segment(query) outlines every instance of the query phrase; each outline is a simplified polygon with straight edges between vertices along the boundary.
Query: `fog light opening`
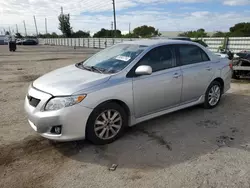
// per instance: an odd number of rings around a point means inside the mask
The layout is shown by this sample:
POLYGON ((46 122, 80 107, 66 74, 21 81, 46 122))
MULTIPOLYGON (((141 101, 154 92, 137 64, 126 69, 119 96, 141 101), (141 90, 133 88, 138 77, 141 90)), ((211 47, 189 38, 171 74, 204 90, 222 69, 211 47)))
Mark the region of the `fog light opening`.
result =
POLYGON ((62 126, 61 125, 59 126, 53 126, 51 130, 51 133, 56 134, 61 134, 62 126))

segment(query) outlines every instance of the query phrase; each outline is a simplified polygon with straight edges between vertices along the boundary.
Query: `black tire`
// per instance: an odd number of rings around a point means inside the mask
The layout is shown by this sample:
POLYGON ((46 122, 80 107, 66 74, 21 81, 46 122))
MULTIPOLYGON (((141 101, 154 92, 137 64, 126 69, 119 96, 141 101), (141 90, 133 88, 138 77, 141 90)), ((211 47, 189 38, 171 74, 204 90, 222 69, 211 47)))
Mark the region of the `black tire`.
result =
POLYGON ((124 109, 118 104, 113 102, 108 102, 110 103, 106 103, 102 104, 95 109, 94 110, 91 114, 87 122, 86 132, 86 136, 87 140, 88 140, 94 144, 98 145, 102 145, 111 143, 123 135, 124 131, 128 124, 128 118, 126 113, 124 109), (122 121, 122 125, 120 129, 114 137, 109 139, 102 139, 96 135, 94 128, 95 128, 95 122, 99 115, 108 110, 114 110, 120 113, 122 121))
POLYGON ((207 89, 206 93, 205 94, 205 100, 203 105, 205 109, 209 109, 214 108, 219 104, 221 97, 223 90, 222 92, 222 87, 220 83, 221 82, 215 81, 213 81, 209 86, 207 89), (209 91, 210 91, 212 87, 217 86, 215 85, 219 86, 220 90, 220 94, 219 99, 215 105, 211 105, 209 102, 209 91))

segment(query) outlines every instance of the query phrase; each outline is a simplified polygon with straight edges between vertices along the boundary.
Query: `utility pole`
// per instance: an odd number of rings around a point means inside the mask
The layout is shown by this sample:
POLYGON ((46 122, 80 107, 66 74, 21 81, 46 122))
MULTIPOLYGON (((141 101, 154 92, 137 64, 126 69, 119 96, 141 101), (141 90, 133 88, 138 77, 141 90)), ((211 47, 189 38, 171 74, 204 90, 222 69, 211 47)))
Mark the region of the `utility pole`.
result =
POLYGON ((61 14, 63 14, 63 7, 61 7, 61 14))
POLYGON ((130 29, 131 23, 129 23, 129 35, 131 33, 130 29))
POLYGON ((27 36, 27 32, 26 27, 25 20, 23 20, 25 32, 25 36, 27 36))
POLYGON ((115 0, 112 0, 113 7, 114 21, 114 39, 116 36, 116 17, 115 4, 115 0))
POLYGON ((36 21, 36 19, 34 15, 34 20, 36 31, 37 37, 38 35, 38 31, 36 21))
POLYGON ((111 20, 111 38, 114 34, 113 29, 113 22, 111 20))
POLYGON ((48 33, 47 28, 47 18, 45 18, 45 29, 46 35, 48 33))
POLYGON ((20 33, 18 31, 18 25, 16 23, 16 33, 20 33))

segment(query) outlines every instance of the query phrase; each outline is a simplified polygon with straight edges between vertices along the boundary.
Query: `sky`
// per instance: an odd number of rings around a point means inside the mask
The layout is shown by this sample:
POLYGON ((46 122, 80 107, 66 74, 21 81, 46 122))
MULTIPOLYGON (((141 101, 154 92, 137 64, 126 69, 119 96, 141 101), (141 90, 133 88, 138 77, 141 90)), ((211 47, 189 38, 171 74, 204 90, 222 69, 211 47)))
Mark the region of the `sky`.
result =
MULTIPOLYGON (((239 22, 250 22, 250 0, 115 0, 116 7, 117 27, 124 33, 128 32, 130 24, 131 29, 143 25, 150 25, 162 31, 179 31, 196 30, 203 27, 206 31, 228 31, 230 27, 239 22)), ((111 29, 111 23, 113 20, 113 9, 112 0, 26 0, 0 0, 0 35, 4 30, 10 30, 16 33, 16 28, 20 33, 24 34, 24 26, 23 21, 25 21, 28 34, 36 34, 34 19, 35 15, 39 33, 45 33, 45 17, 47 21, 48 32, 54 32, 61 33, 58 29, 58 16, 63 6, 63 13, 69 13, 71 17, 71 24, 74 31, 80 30, 89 31, 93 33, 103 28, 107 29, 111 29)))

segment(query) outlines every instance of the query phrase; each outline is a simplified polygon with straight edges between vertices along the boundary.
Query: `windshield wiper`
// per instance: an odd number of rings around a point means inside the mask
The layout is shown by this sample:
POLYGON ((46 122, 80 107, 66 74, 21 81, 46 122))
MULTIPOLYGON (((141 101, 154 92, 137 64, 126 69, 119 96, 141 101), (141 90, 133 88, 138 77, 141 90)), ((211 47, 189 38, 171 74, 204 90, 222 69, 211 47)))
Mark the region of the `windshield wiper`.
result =
POLYGON ((103 71, 98 68, 99 67, 91 66, 91 70, 92 69, 99 72, 99 73, 103 74, 103 71))
POLYGON ((91 66, 83 66, 85 65, 81 66, 85 69, 89 70, 90 71, 95 71, 100 73, 103 74, 103 71, 98 68, 99 67, 91 66))

